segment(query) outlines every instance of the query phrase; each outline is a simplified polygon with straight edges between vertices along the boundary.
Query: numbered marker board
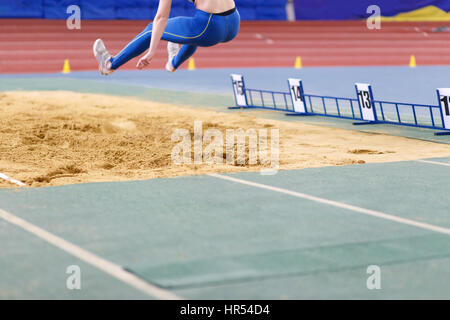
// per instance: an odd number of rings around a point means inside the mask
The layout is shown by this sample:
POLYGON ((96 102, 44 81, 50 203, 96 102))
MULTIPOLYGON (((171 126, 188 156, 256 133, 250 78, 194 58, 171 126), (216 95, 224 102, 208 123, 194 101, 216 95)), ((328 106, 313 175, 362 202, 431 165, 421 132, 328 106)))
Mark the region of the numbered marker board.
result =
POLYGON ((445 129, 450 129, 450 88, 444 88, 442 89, 438 89, 438 91, 439 99, 443 117, 443 125, 445 129))
POLYGON ((242 75, 234 74, 231 75, 232 78, 233 88, 236 100, 237 105, 242 107, 246 107, 247 105, 247 101, 245 92, 245 88, 244 79, 242 75))
POLYGON ((299 79, 288 79, 288 82, 293 105, 294 109, 295 112, 300 113, 305 113, 307 112, 304 101, 303 90, 302 81, 299 79))
POLYGON ((357 93, 358 99, 361 109, 361 111, 362 119, 368 121, 376 121, 375 111, 374 106, 371 87, 369 84, 357 83, 356 86, 357 93))

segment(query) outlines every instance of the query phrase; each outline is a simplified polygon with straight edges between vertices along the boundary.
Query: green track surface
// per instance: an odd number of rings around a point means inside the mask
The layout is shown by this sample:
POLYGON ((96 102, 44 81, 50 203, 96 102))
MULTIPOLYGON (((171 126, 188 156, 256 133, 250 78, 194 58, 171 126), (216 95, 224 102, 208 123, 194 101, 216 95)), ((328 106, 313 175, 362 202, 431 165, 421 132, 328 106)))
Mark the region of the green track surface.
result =
MULTIPOLYGON (((0 208, 11 213, 99 256, 123 267, 149 282, 171 291, 185 298, 204 299, 301 299, 305 298, 346 299, 431 298, 450 299, 450 236, 275 192, 222 180, 209 176, 195 176, 130 182, 86 184, 35 189, 0 190, 0 208), (382 272, 382 290, 367 290, 368 265, 380 265, 382 272)), ((450 229, 450 216, 448 190, 450 171, 448 166, 415 162, 393 163, 283 171, 273 176, 263 176, 256 173, 239 173, 230 176, 307 194, 450 229)), ((118 298, 131 299, 151 298, 20 228, 0 219, 0 299, 114 299, 118 298), (82 291, 66 290, 66 268, 71 265, 79 265, 82 271, 82 291)), ((108 94, 194 107, 205 107, 232 113, 226 107, 234 104, 232 95, 220 95, 180 92, 96 81, 53 77, 35 79, 18 77, 0 78, 0 90, 69 90, 77 92, 108 94)), ((322 126, 396 135, 450 144, 450 137, 434 137, 433 131, 384 125, 356 127, 349 121, 315 117, 289 118, 280 113, 256 111, 254 115, 288 121, 301 121, 322 126)), ((438 163, 449 164, 449 158, 432 159, 438 163)))
MULTIPOLYGON (((291 298, 356 298, 360 299, 411 298, 450 298, 450 236, 270 191, 205 176, 194 176, 168 179, 115 183, 98 183, 36 189, 4 190, 0 192, 1 208, 127 269, 154 284, 170 289, 185 298, 291 298), (370 265, 380 265, 382 272, 382 289, 371 291, 366 288, 366 268, 370 265)), ((450 214, 444 185, 450 179, 450 170, 443 166, 414 162, 395 163, 283 171, 274 176, 262 176, 257 173, 239 173, 230 176, 287 189, 444 227, 450 227, 450 214), (386 176, 393 182, 386 186, 386 176)), ((23 231, 0 221, 2 250, 0 262, 2 298, 114 298, 140 298, 140 294, 23 231), (83 289, 75 294, 65 289, 66 267, 73 264, 81 265, 83 275, 83 289)), ((449 159, 437 159, 445 164, 449 159)))

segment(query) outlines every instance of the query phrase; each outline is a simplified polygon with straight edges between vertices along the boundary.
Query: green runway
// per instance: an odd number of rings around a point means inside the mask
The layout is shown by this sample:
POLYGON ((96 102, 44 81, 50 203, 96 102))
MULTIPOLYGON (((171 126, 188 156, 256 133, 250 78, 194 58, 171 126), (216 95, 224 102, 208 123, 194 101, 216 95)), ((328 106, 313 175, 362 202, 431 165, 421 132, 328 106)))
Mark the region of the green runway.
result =
MULTIPOLYGON (((35 189, 0 190, 0 208, 109 261, 116 263, 148 282, 185 298, 202 299, 406 299, 425 298, 450 299, 450 234, 364 214, 327 204, 210 176, 194 176, 118 183, 97 183, 35 189), (366 286, 368 265, 378 265, 381 269, 381 290, 368 290, 366 286)), ((403 162, 282 171, 273 176, 263 176, 257 173, 231 174, 227 176, 358 207, 373 210, 450 231, 450 215, 447 188, 450 177, 449 158, 419 162, 403 162)), ((151 298, 20 228, 0 219, 0 239, 2 246, 0 257, 0 298, 60 298, 64 299, 119 298, 132 299, 151 298), (72 291, 65 288, 68 265, 80 265, 82 272, 82 290, 72 291)))
MULTIPOLYGON (((444 231, 450 229, 450 204, 448 193, 450 174, 450 158, 404 162, 283 171, 273 176, 263 176, 257 173, 230 174, 225 176, 270 186, 270 190, 208 176, 198 176, 130 182, 96 183, 34 189, 0 190, 0 208, 68 242, 119 266, 149 284, 188 299, 450 299, 450 235, 444 231), (381 290, 369 290, 366 285, 368 265, 378 265, 381 269, 381 290), (341 207, 273 191, 277 188, 339 203, 341 207), (367 215, 347 209, 349 205, 386 214, 398 221, 367 215), (431 228, 412 226, 401 219, 406 219, 431 228)), ((159 297, 144 293, 74 256, 69 251, 58 248, 26 230, 0 218, 0 299, 151 299, 159 297), (75 264, 81 268, 82 290, 67 290, 67 267, 75 264)), ((69 90, 77 92, 108 94, 194 107, 206 107, 223 112, 229 112, 226 107, 234 104, 232 94, 226 95, 172 91, 115 83, 53 76, 36 78, 14 77, 0 78, 0 90, 69 90)), ((449 144, 450 137, 435 137, 432 130, 401 127, 391 125, 353 126, 351 121, 317 117, 295 118, 285 117, 282 113, 253 111, 256 116, 288 121, 301 121, 317 125, 408 137, 449 144)))

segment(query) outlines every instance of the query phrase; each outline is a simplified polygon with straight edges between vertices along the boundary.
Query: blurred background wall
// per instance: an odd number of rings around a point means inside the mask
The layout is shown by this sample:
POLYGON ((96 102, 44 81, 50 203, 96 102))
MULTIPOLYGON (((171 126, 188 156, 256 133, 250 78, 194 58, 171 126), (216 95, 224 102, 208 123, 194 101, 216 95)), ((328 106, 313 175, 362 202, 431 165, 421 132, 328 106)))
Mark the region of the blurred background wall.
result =
POLYGON ((363 19, 368 17, 367 8, 372 5, 376 5, 380 7, 382 16, 389 17, 394 17, 401 21, 438 21, 446 20, 449 16, 450 6, 450 0, 294 0, 295 9, 295 13, 297 20, 350 20, 363 19))
MULTIPOLYGON (((7 18, 35 18, 58 19, 67 19, 66 8, 71 5, 76 5, 80 6, 83 19, 131 19, 129 20, 143 19, 147 20, 153 18, 156 12, 158 4, 158 0, 0 0, 0 17, 7 18)), ((286 20, 286 8, 287 0, 235 0, 243 20, 286 20)), ((177 16, 184 15, 191 16, 195 12, 195 8, 191 3, 186 0, 173 0, 172 16, 177 16)))
MULTIPOLYGON (((368 17, 367 8, 374 4, 380 6, 382 16, 395 21, 450 21, 450 0, 318 0, 235 0, 240 12, 242 20, 276 20, 351 20, 364 19, 368 17), (296 9, 292 9, 292 3, 296 9)), ((63 19, 67 18, 66 8, 71 5, 78 5, 81 9, 83 19, 92 20, 111 20, 115 19, 136 20, 148 20, 153 18, 156 12, 158 4, 158 0, 10 0, 0 0, 0 18, 30 18, 63 19)), ((186 0, 173 0, 172 16, 178 16, 183 15, 190 16, 194 14, 196 8, 186 0)))

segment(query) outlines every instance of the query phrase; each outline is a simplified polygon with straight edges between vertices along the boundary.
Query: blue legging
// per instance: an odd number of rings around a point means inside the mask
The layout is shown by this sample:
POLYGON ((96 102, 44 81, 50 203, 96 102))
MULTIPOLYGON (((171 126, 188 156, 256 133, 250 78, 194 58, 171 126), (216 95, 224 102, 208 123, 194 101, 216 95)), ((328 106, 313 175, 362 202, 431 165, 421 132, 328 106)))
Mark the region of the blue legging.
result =
MULTIPOLYGON (((221 43, 230 41, 236 37, 239 31, 240 23, 240 17, 237 9, 234 13, 224 16, 225 15, 211 14, 198 9, 194 17, 178 17, 169 19, 168 23, 162 38, 164 40, 176 43, 183 44, 178 54, 172 61, 172 65, 176 69, 194 54, 198 46, 203 47, 209 47, 221 43)), ((114 71, 130 60, 138 56, 148 49, 150 45, 153 24, 150 23, 145 30, 132 40, 121 52, 111 59, 112 64, 111 67, 114 71)))

